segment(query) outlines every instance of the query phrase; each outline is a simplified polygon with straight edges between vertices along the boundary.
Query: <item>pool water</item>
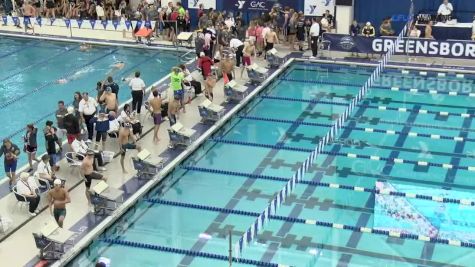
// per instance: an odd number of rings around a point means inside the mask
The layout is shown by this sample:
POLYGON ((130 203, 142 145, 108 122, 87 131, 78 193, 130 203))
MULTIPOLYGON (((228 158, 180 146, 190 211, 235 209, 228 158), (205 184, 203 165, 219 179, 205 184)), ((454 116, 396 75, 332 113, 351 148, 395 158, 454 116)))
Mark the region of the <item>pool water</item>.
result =
MULTIPOLYGON (((259 233, 256 242, 244 248, 241 258, 258 261, 251 265, 270 263, 296 266, 471 266, 473 249, 332 228, 303 223, 294 219, 314 220, 360 227, 374 228, 375 212, 375 194, 367 192, 360 192, 312 185, 312 181, 372 188, 379 182, 427 188, 427 195, 434 189, 449 189, 471 194, 475 193, 475 188, 470 178, 474 175, 462 166, 475 166, 473 158, 474 140, 471 128, 472 118, 453 115, 465 113, 473 114, 469 99, 464 96, 392 91, 390 87, 402 85, 382 85, 383 80, 426 79, 427 90, 432 90, 431 79, 443 80, 447 83, 473 84, 473 77, 455 78, 454 74, 444 77, 420 77, 418 73, 401 75, 400 71, 388 70, 357 108, 334 141, 326 147, 304 178, 282 205, 277 214, 259 233), (461 141, 439 138, 435 135, 465 138, 461 141), (453 164, 454 168, 444 169, 435 163, 453 164), (384 158, 398 158, 405 160, 400 164, 384 158), (420 161, 434 163, 427 166, 412 163, 420 161), (451 113, 447 116, 440 115, 440 111, 451 113), (348 157, 348 153, 359 157, 348 157)), ((373 68, 317 64, 296 63, 291 66, 225 126, 221 129, 178 168, 166 178, 165 183, 148 194, 147 199, 141 201, 72 262, 70 266, 89 266, 100 256, 109 257, 113 266, 224 266, 227 260, 200 254, 186 255, 175 250, 158 250, 115 244, 110 239, 129 241, 197 252, 205 252, 224 257, 228 254, 227 234, 231 233, 234 241, 239 238, 301 165, 345 108, 371 74, 373 68)), ((234 266, 245 266, 247 262, 239 262, 234 266)))
MULTIPOLYGON (((137 70, 141 71, 141 75, 147 86, 167 75, 172 67, 180 63, 178 55, 174 52, 159 50, 134 49, 108 46, 95 46, 88 52, 79 52, 79 44, 39 40, 2 37, 0 41, 0 64, 2 68, 0 75, 0 112, 6 117, 0 127, 1 138, 10 137, 21 149, 23 145, 23 137, 25 133, 25 128, 28 123, 33 123, 39 128, 38 137, 38 155, 45 152, 44 139, 42 131, 47 120, 51 120, 56 123, 54 113, 57 108, 57 102, 62 100, 67 104, 72 103, 74 91, 87 92, 95 98, 96 94, 96 83, 106 78, 107 74, 111 74, 120 87, 119 96, 120 104, 130 98, 130 90, 125 82, 121 82, 121 78, 130 76, 137 70), (118 61, 123 61, 127 64, 122 70, 109 73, 112 69, 111 65, 118 61), (65 84, 59 84, 54 81, 65 77, 69 82, 65 84)), ((17 166, 21 166, 26 163, 26 156, 23 152, 17 166)), ((0 174, 4 176, 3 167, 0 174)))

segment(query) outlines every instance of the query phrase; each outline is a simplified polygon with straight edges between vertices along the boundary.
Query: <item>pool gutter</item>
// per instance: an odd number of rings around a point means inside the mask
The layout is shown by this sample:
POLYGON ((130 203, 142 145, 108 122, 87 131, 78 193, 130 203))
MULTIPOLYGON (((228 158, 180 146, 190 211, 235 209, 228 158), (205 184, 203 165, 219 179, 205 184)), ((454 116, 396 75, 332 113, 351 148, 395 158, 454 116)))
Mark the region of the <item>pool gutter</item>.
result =
POLYGON ((64 266, 72 260, 88 246, 102 233, 124 214, 158 184, 181 163, 197 149, 213 134, 223 126, 227 122, 239 111, 244 107, 258 94, 291 64, 295 59, 291 58, 283 65, 266 79, 262 84, 255 89, 238 104, 234 107, 224 116, 219 120, 185 150, 166 166, 151 180, 143 186, 128 199, 118 208, 114 211, 112 215, 106 218, 97 226, 76 244, 58 261, 53 264, 52 267, 64 266))
POLYGON ((183 52, 194 51, 194 49, 189 49, 185 47, 174 46, 170 45, 166 45, 160 44, 149 46, 141 44, 137 44, 132 42, 118 41, 110 40, 90 39, 61 37, 53 36, 36 35, 32 35, 21 33, 8 33, 4 31, 0 31, 0 36, 4 36, 22 38, 34 39, 54 41, 74 43, 85 43, 97 45, 121 47, 140 49, 153 50, 157 50, 178 51, 183 52))

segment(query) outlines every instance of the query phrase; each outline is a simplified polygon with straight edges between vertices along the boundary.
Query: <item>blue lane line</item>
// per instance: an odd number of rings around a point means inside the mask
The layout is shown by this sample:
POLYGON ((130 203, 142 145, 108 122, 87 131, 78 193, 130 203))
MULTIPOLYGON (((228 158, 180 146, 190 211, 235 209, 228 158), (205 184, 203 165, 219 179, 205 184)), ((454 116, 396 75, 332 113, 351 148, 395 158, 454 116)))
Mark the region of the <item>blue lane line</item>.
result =
POLYGON ((33 46, 34 46, 40 42, 38 41, 35 42, 31 44, 26 45, 20 48, 15 50, 2 55, 0 55, 0 59, 1 59, 14 54, 22 51, 23 50, 27 49, 33 46))
MULTIPOLYGON (((454 127, 446 126, 430 125, 426 124, 414 123, 400 122, 398 121, 384 120, 377 117, 373 117, 373 118, 378 119, 378 123, 404 126, 424 128, 431 129, 438 129, 447 130, 460 131, 475 132, 475 129, 463 128, 454 127)), ((350 118, 347 120, 356 121, 362 119, 362 117, 352 117, 354 118, 350 118)), ((371 121, 371 119, 369 118, 364 123, 371 121)))
MULTIPOLYGON (((38 92, 41 90, 51 85, 55 84, 58 80, 55 80, 44 83, 38 87, 33 89, 30 91, 18 97, 11 100, 0 105, 0 109, 3 109, 16 102, 26 97, 32 95, 30 94, 38 92)), ((118 49, 115 49, 85 64, 83 64, 62 75, 60 78, 66 78, 70 76, 76 71, 85 67, 91 65, 100 60, 118 51, 118 49)))
MULTIPOLYGON (((346 106, 349 104, 347 103, 343 103, 331 101, 319 101, 311 99, 305 99, 286 97, 281 97, 264 95, 260 98, 287 101, 296 102, 309 103, 313 103, 329 105, 346 106)), ((362 107, 373 109, 377 109, 384 108, 384 110, 390 111, 405 112, 409 113, 414 111, 418 111, 421 109, 414 109, 406 108, 402 110, 398 108, 394 107, 382 106, 378 106, 366 104, 359 104, 355 106, 362 107)), ((466 114, 462 115, 462 113, 447 112, 444 116, 453 116, 460 117, 464 116, 469 117, 475 117, 475 114, 466 114)), ((442 111, 437 111, 425 110, 423 114, 440 115, 442 111)), ((471 107, 459 107, 468 109, 471 107)))
MULTIPOLYGON (((261 117, 253 116, 237 116, 242 119, 271 122, 284 123, 297 123, 301 125, 309 126, 324 127, 332 127, 332 124, 317 123, 301 121, 288 120, 282 119, 277 119, 261 117)), ((359 131, 366 131, 366 128, 362 127, 350 126, 343 126, 341 128, 354 130, 359 131)), ((390 134, 387 132, 391 130, 384 130, 371 128, 372 132, 386 134, 390 134)), ((455 141, 453 136, 448 136, 440 135, 440 139, 455 141)), ((431 138, 431 134, 417 133, 417 137, 431 138)), ((399 135, 409 135, 409 132, 398 131, 394 131, 394 134, 399 135)), ((475 138, 463 138, 464 142, 475 142, 475 138)))
MULTIPOLYGON (((202 172, 209 173, 241 177, 247 177, 252 179, 273 181, 280 182, 288 182, 288 178, 274 176, 264 175, 259 175, 248 173, 229 171, 222 170, 189 166, 181 166, 181 168, 190 171, 202 172)), ((364 192, 377 194, 381 194, 381 190, 374 188, 369 188, 339 184, 319 182, 313 180, 309 181, 305 180, 302 180, 298 183, 318 187, 325 187, 329 188, 336 189, 348 190, 358 192, 364 192)), ((453 198, 441 198, 441 202, 448 203, 465 205, 470 206, 475 206, 475 201, 471 200, 465 200, 453 198)), ((419 194, 415 194, 414 198, 422 200, 427 200, 431 201, 440 202, 436 196, 425 195, 419 194)), ((407 193, 394 191, 390 191, 387 195, 390 195, 405 198, 409 198, 407 193)))
MULTIPOLYGON (((379 161, 386 161, 394 163, 405 164, 412 164, 417 166, 421 163, 420 161, 401 159, 392 156, 388 157, 382 157, 378 156, 377 159, 372 159, 371 155, 358 154, 338 152, 328 151, 322 151, 321 154, 333 156, 349 157, 374 160, 379 161), (400 159, 403 162, 399 162, 400 159)), ((272 149, 276 149, 310 153, 315 150, 310 149, 295 147, 284 146, 282 143, 276 145, 272 145, 239 141, 220 139, 210 139, 210 141, 228 144, 254 147, 258 147, 272 149)), ((433 167, 446 168, 445 164, 439 163, 427 162, 423 162, 428 166, 433 167)), ((455 165, 451 165, 450 169, 470 170, 471 167, 467 166, 455 165)))
MULTIPOLYGON (((377 235, 390 236, 402 239, 420 240, 420 236, 416 234, 401 233, 398 235, 393 234, 391 231, 381 230, 370 228, 347 225, 315 220, 308 220, 300 218, 291 217, 274 215, 270 215, 269 218, 272 219, 294 223, 305 224, 337 229, 348 230, 354 232, 364 233, 377 235)), ((245 216, 256 217, 260 216, 260 213, 240 210, 229 209, 210 206, 180 202, 157 199, 144 199, 149 203, 180 207, 224 213, 240 215, 245 216)), ((431 237, 425 242, 444 244, 449 244, 449 240, 447 239, 431 237)), ((457 246, 471 248, 475 248, 475 243, 467 242, 460 242, 457 246)))
MULTIPOLYGON (((152 56, 153 57, 148 57, 148 58, 132 66, 127 68, 127 69, 120 72, 118 73, 123 74, 124 74, 131 71, 136 68, 136 67, 149 61, 155 58, 155 56, 159 54, 159 51, 152 56)), ((57 111, 53 111, 49 113, 48 113, 31 123, 35 124, 53 115, 57 111)), ((24 128, 20 128, 5 138, 11 139, 18 134, 19 134, 25 130, 24 128)), ((72 105, 72 102, 70 102, 65 104, 67 105, 65 106, 72 105)), ((93 90, 89 90, 88 93, 95 91, 95 89, 91 89, 93 90)), ((113 75, 114 77, 119 74, 115 74, 117 75, 113 75)))
MULTIPOLYGON (((180 254, 195 257, 207 258, 215 260, 230 261, 228 256, 210 253, 190 250, 176 248, 158 245, 143 243, 136 242, 118 239, 103 238, 98 240, 109 244, 118 245, 131 247, 152 250, 169 253, 180 254)), ((232 261, 237 263, 253 265, 257 266, 270 267, 279 267, 279 265, 277 264, 248 259, 243 258, 239 258, 233 257, 232 261)))
MULTIPOLYGON (((339 70, 344 70, 346 74, 349 70, 359 70, 361 69, 370 71, 374 71, 374 66, 371 67, 355 65, 352 66, 347 64, 344 68, 340 65, 333 65, 322 63, 303 63, 299 62, 294 65, 296 67, 301 66, 310 67, 314 67, 319 66, 324 69, 339 70)), ((416 74, 418 76, 414 78, 426 79, 430 77, 443 78, 438 76, 439 73, 443 73, 446 74, 446 78, 454 78, 457 71, 456 69, 447 69, 443 71, 429 70, 418 70, 420 71, 413 70, 406 70, 409 71, 408 75, 412 75, 416 74), (420 75, 421 71, 425 71, 429 75, 425 76, 420 75), (453 76, 449 76, 449 72, 455 72, 453 76), (434 76, 430 76, 429 74, 434 74, 434 76)), ((399 69, 390 68, 386 68, 382 73, 388 73, 399 74, 403 77, 407 77, 403 75, 399 69)), ((471 74, 463 74, 467 77, 475 77, 475 75, 471 74)), ((371 74, 370 72, 367 76, 369 77, 371 74)))
MULTIPOLYGON (((312 80, 293 79, 289 78, 281 78, 279 79, 285 81, 294 82, 312 84, 317 84, 334 85, 339 86, 356 87, 360 87, 359 85, 351 84, 353 83, 335 82, 318 81, 312 80)), ((377 85, 373 85, 370 89, 377 89, 389 91, 398 91, 411 92, 411 88, 404 88, 396 87, 399 89, 395 90, 392 90, 393 87, 381 86, 377 85)), ((450 91, 445 91, 433 90, 435 94, 448 95, 452 92, 450 91)), ((425 89, 417 89, 417 93, 428 93, 430 94, 432 90, 425 89)), ((472 93, 456 92, 456 96, 471 96, 472 93)))
POLYGON ((0 79, 0 83, 1 82, 5 81, 34 67, 45 63, 55 58, 72 51, 76 50, 79 46, 77 46, 70 48, 66 48, 66 50, 49 57, 46 58, 41 61, 37 62, 22 69, 12 74, 9 74, 4 77, 0 79))

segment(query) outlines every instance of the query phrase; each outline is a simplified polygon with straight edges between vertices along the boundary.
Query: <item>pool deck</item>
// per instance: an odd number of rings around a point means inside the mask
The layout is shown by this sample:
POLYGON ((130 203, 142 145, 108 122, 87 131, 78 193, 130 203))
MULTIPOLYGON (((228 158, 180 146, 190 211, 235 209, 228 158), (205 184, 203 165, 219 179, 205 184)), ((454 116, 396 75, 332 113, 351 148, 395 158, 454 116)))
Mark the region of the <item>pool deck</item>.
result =
MULTIPOLYGON (((48 222, 52 220, 52 216, 44 208, 45 203, 44 196, 39 207, 42 211, 35 218, 30 218, 25 211, 17 208, 16 200, 9 191, 5 178, 0 184, 0 214, 5 214, 14 222, 10 229, 16 229, 5 236, 0 235, 0 256, 5 266, 32 266, 38 261, 36 248, 32 236, 32 232, 37 231, 48 222), (23 257, 11 257, 21 250, 23 257)), ((85 188, 83 183, 79 177, 77 169, 71 169, 63 159, 61 163, 61 169, 59 176, 66 179, 66 187, 69 188, 72 201, 68 206, 68 214, 65 221, 65 227, 77 233, 70 242, 76 243, 102 221, 104 217, 96 216, 89 212, 84 194, 85 188)), ((120 170, 118 158, 107 164, 105 175, 109 178, 108 182, 111 187, 124 189, 126 197, 130 196, 145 184, 135 177, 130 157, 135 155, 136 151, 129 151, 126 160, 129 174, 123 174, 120 170)), ((161 140, 157 146, 152 142, 153 124, 149 118, 143 119, 144 135, 138 143, 148 149, 154 156, 161 155, 170 163, 182 150, 168 150, 168 136, 167 132, 168 122, 164 122, 160 128, 160 136, 161 140)), ((132 45, 136 46, 132 38, 122 38, 122 32, 74 29, 74 41, 114 42, 115 44, 132 45), (93 35, 95 40, 88 37, 93 35)), ((204 100, 204 96, 197 96, 187 107, 187 112, 181 115, 179 119, 185 126, 196 129, 198 136, 210 127, 200 124, 197 106, 204 100)), ((420 58, 417 63, 425 67, 429 66, 444 68, 450 65, 459 65, 461 70, 475 70, 468 61, 426 58, 420 58)), ((36 31, 46 37, 56 36, 62 38, 71 40, 69 30, 64 27, 42 27, 36 31)), ((214 103, 223 104, 224 96, 222 79, 216 84, 214 103)), ((0 33, 11 33, 23 35, 23 31, 11 26, 0 26, 0 33)), ((335 57, 335 61, 342 62, 349 62, 343 58, 346 54, 333 52, 330 57, 335 57)), ((395 57, 395 61, 400 65, 414 66, 413 62, 408 64, 405 57, 395 57)), ((170 48, 170 43, 165 41, 154 41, 153 48, 161 46, 170 48)), ((118 151, 115 141, 107 141, 107 150, 118 151)), ((239 75, 237 81, 242 84, 247 80, 239 75)), ((161 88, 166 87, 167 80, 161 82, 161 88)), ((355 59, 354 62, 369 62, 362 59, 355 59)), ((233 105, 226 105, 227 112, 231 109, 233 105)), ((296 58, 301 54, 295 53, 296 58)), ((259 61, 260 66, 265 62, 259 61)), ((323 55, 329 57, 328 53, 323 55)))

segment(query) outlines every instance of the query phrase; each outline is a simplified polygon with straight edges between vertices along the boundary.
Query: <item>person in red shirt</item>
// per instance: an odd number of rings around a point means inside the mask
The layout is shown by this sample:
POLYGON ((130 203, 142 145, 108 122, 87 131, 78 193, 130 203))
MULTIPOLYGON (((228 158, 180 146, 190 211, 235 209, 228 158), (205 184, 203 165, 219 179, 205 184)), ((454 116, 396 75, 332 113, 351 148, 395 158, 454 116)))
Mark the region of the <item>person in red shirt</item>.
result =
POLYGON ((213 61, 210 57, 206 56, 204 52, 200 52, 200 57, 198 61, 198 67, 201 68, 204 81, 210 74, 211 76, 211 66, 213 65, 213 61))
POLYGON ((202 17, 201 16, 205 15, 204 14, 204 6, 203 4, 199 4, 199 7, 197 13, 198 13, 197 17, 198 15, 198 19, 202 17))

